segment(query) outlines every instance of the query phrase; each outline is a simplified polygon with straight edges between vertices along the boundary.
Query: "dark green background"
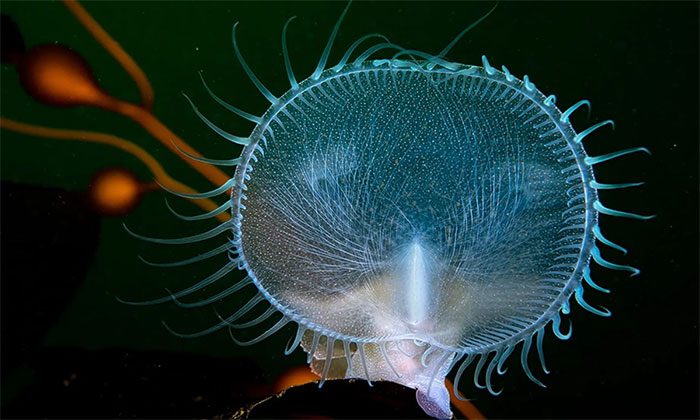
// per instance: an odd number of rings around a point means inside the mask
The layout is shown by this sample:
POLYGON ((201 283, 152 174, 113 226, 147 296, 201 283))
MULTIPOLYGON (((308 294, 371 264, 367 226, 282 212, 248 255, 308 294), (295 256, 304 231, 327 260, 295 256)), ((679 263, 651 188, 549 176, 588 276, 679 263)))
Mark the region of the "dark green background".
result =
MULTIPOLYGON (((659 215, 648 223, 604 218, 602 224, 611 237, 630 247, 629 262, 643 270, 640 278, 630 279, 614 272, 603 272, 599 282, 612 286, 612 296, 587 296, 613 310, 613 319, 604 320, 574 308, 574 339, 564 344, 548 337, 546 350, 552 374, 547 377, 548 391, 528 383, 518 367, 507 373, 504 396, 495 398, 465 385, 465 392, 487 416, 566 417, 697 417, 698 295, 697 258, 698 56, 698 4, 694 2, 557 3, 501 2, 493 14, 463 39, 448 56, 451 60, 477 65, 484 53, 495 67, 504 64, 518 77, 526 73, 544 94, 555 93, 562 108, 584 98, 594 103, 590 121, 582 111, 573 120, 579 129, 609 117, 618 123, 614 132, 606 128, 587 139, 587 148, 592 155, 635 146, 650 147, 653 157, 633 156, 601 167, 598 173, 603 182, 648 180, 645 188, 602 195, 611 207, 659 215)), ((131 55, 149 77, 156 94, 154 114, 196 149, 213 158, 233 158, 239 151, 204 127, 180 95, 186 91, 205 114, 230 131, 244 136, 253 126, 220 108, 205 93, 196 74, 201 69, 214 92, 258 116, 268 104, 254 88, 235 59, 229 38, 232 22, 239 21, 239 44, 250 66, 273 93, 280 95, 288 88, 281 55, 280 34, 286 18, 296 15, 288 34, 291 58, 298 80, 311 73, 343 2, 84 2, 84 6, 131 55)), ((151 269, 137 261, 136 254, 162 261, 197 252, 199 248, 169 248, 140 243, 123 232, 122 221, 137 232, 154 236, 180 236, 208 228, 214 224, 183 224, 168 213, 160 193, 153 193, 128 217, 103 219, 96 256, 82 287, 45 339, 45 346, 88 349, 117 348, 184 352, 226 358, 249 356, 263 367, 270 381, 290 365, 304 363, 300 352, 285 359, 281 353, 289 334, 280 334, 260 346, 236 347, 223 332, 192 340, 174 337, 159 325, 162 319, 180 331, 195 331, 217 320, 211 308, 187 311, 171 305, 132 307, 117 303, 115 296, 135 300, 161 296, 165 288, 178 289, 217 269, 221 259, 182 270, 151 269)), ((491 2, 357 2, 352 5, 329 61, 335 64, 349 44, 363 34, 379 31, 404 47, 437 52, 460 30, 492 8, 491 2)), ((139 161, 117 150, 98 145, 33 138, 2 130, 1 180, 79 190, 85 189, 93 173, 106 166, 126 166, 146 181, 150 175, 139 161)), ((2 116, 52 127, 86 129, 118 135, 137 143, 153 154, 174 177, 202 191, 209 185, 132 121, 102 110, 86 108, 58 109, 36 103, 22 91, 14 68, 4 64, 0 77, 2 116)), ((2 2, 0 8, 19 25, 27 46, 57 42, 77 50, 89 62, 103 89, 119 98, 136 101, 139 93, 127 75, 58 2, 2 2)), ((31 374, 18 372, 4 383, 3 404, 31 380, 31 374)), ((52 282, 61 284, 61 267, 57 265, 52 282)), ((187 203, 175 203, 184 212, 198 210, 187 203)), ((3 277, 2 284, 23 280, 3 277)))

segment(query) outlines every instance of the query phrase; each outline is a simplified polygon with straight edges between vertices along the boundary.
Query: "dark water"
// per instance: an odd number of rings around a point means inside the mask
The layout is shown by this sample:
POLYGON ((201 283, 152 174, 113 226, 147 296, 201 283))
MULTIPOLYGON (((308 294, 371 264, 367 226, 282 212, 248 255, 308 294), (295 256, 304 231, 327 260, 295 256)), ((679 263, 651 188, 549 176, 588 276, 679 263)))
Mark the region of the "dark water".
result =
MULTIPOLYGON (((557 3, 505 3, 452 50, 449 59, 477 65, 485 53, 493 65, 506 65, 516 75, 527 73, 542 92, 555 94, 563 107, 585 98, 594 103, 590 121, 582 111, 572 120, 579 129, 606 118, 616 120, 616 131, 601 130, 587 140, 588 153, 595 155, 634 146, 648 146, 653 156, 632 156, 595 169, 603 182, 648 181, 642 189, 604 193, 603 200, 611 207, 658 215, 648 223, 603 217, 603 230, 630 249, 626 260, 643 271, 637 279, 605 270, 596 277, 614 291, 609 296, 591 293, 589 300, 612 309, 613 318, 604 320, 573 306, 574 338, 567 343, 548 337, 544 345, 551 374, 545 378, 547 390, 536 387, 515 365, 501 381, 506 390, 499 398, 465 385, 464 391, 487 417, 625 418, 698 417, 698 4, 693 2, 557 3)), ((211 308, 187 311, 172 305, 133 307, 118 303, 114 297, 137 300, 162 296, 165 287, 179 289, 217 269, 218 261, 171 271, 143 266, 136 254, 160 261, 196 253, 201 249, 175 249, 143 244, 124 233, 121 222, 141 233, 156 236, 176 236, 195 232, 198 228, 180 223, 164 208, 162 193, 148 194, 137 209, 124 218, 100 218, 84 206, 83 194, 93 173, 104 167, 125 166, 147 181, 151 175, 138 160, 106 146, 35 138, 3 130, 0 156, 2 187, 2 417, 205 417, 234 412, 239 406, 268 396, 270 384, 287 369, 304 363, 303 354, 281 355, 289 334, 280 334, 255 347, 236 347, 224 332, 189 340, 173 336, 160 325, 162 319, 178 331, 196 331, 218 320, 211 308)), ((239 43, 251 66, 272 91, 280 95, 287 87, 279 40, 286 17, 298 15, 289 30, 290 52, 298 79, 310 74, 343 3, 104 2, 84 6, 142 67, 156 91, 154 114, 189 143, 209 157, 230 158, 236 151, 204 127, 179 94, 185 90, 207 115, 235 133, 245 134, 251 126, 221 109, 205 94, 196 74, 201 69, 215 92, 253 113, 260 114, 267 106, 235 61, 230 43, 230 25, 239 19, 239 43)), ((407 48, 438 52, 458 31, 490 9, 491 3, 358 2, 352 5, 330 60, 335 63, 353 40, 367 32, 380 32, 407 48)), ((38 104, 23 92, 13 66, 2 65, 1 116, 41 125, 112 133, 137 143, 154 155, 172 176, 202 191, 208 184, 132 121, 106 111, 84 107, 63 109, 38 104)), ((27 46, 57 42, 74 48, 89 62, 104 90, 125 100, 138 101, 138 92, 129 77, 58 2, 3 2, 0 9, 17 23, 27 46)), ((389 404, 414 405, 413 399, 392 396, 389 404)), ((351 415, 341 408, 324 412, 320 414, 351 415)), ((185 203, 177 203, 184 213, 198 210, 185 203)), ((312 410, 322 393, 306 401, 312 410)), ((386 414, 368 409, 365 418, 386 414)), ((358 405, 349 393, 347 404, 358 405)))

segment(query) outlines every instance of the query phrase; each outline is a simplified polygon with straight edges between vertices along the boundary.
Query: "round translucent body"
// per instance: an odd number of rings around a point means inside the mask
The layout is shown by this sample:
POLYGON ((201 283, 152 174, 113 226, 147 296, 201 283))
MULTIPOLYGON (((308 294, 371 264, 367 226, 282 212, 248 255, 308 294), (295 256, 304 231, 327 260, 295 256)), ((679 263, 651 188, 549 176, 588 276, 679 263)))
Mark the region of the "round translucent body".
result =
POLYGON ((583 191, 580 177, 567 184, 575 157, 560 131, 538 92, 520 82, 507 84, 501 72, 492 78, 480 68, 460 72, 365 67, 323 75, 319 81, 304 83, 280 104, 256 132, 265 155, 256 152, 257 163, 250 159, 240 215, 242 248, 249 271, 259 286, 285 315, 328 336, 362 342, 414 339, 448 349, 475 350, 510 339, 547 315, 576 269, 583 233, 584 206, 570 207, 569 199, 583 191))

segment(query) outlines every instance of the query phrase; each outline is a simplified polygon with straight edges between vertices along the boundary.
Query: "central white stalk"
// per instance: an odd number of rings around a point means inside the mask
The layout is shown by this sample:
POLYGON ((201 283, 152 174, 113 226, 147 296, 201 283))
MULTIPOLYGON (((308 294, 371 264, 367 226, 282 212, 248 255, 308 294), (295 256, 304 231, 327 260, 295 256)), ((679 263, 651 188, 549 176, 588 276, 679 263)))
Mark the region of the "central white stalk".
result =
POLYGON ((428 307, 428 299, 430 290, 428 277, 426 267, 426 258, 424 250, 417 241, 414 241, 410 247, 407 258, 408 271, 408 275, 406 291, 406 302, 408 311, 409 323, 416 325, 422 321, 427 317, 428 307))

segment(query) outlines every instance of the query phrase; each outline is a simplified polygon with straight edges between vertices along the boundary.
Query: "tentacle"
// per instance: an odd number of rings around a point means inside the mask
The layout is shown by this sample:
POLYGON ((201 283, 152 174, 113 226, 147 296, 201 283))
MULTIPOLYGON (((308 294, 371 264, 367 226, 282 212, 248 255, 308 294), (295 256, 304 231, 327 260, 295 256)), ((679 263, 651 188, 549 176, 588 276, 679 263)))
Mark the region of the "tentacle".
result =
MULTIPOLYGON (((489 16, 497 7, 498 3, 496 3, 488 12, 474 22, 464 29, 447 44, 435 57, 437 58, 441 58, 447 55, 449 52, 464 35, 479 24, 489 16)), ((427 67, 431 71, 435 64, 427 67)))
POLYGON ((511 73, 508 68, 504 65, 502 65, 502 69, 504 74, 505 74, 506 78, 507 81, 512 82, 514 79, 513 75, 511 73))
POLYGON ((606 308, 602 306, 602 310, 593 307, 586 302, 583 297, 584 293, 584 289, 582 285, 579 285, 575 290, 574 294, 575 298, 579 305, 590 312, 603 317, 607 317, 611 316, 611 312, 606 308))
POLYGON ((392 60, 398 59, 400 57, 406 55, 414 55, 422 58, 428 61, 429 64, 440 65, 445 68, 452 70, 456 70, 459 68, 457 64, 449 62, 445 60, 418 50, 407 49, 403 49, 392 56, 392 60))
POLYGON ((641 215, 634 213, 627 212, 611 209, 606 207, 597 199, 593 204, 594 208, 600 212, 600 213, 613 216, 622 217, 639 220, 649 220, 655 218, 655 215, 641 215))
POLYGON ((143 262, 148 265, 156 267, 177 267, 186 265, 198 262, 226 252, 232 246, 227 242, 211 250, 193 257, 183 260, 174 262, 164 263, 157 263, 151 262, 147 260, 140 256, 137 257, 143 262))
POLYGON ((346 372, 351 372, 352 370, 352 356, 349 345, 349 341, 343 340, 343 344, 344 352, 346 358, 347 368, 346 372))
POLYGON ((532 338, 533 337, 529 336, 523 340, 523 346, 521 350, 521 364, 525 373, 529 379, 541 387, 546 388, 546 386, 533 375, 529 367, 528 362, 528 356, 531 345, 532 338))
POLYGON ((251 327, 260 324, 266 320, 275 313, 278 312, 277 307, 271 306, 257 317, 254 319, 246 322, 240 323, 228 323, 228 326, 232 328, 241 329, 251 327))
POLYGON ((239 22, 237 22, 233 25, 232 32, 232 40, 235 53, 237 58, 239 62, 250 79, 256 87, 271 104, 277 104, 278 98, 271 93, 257 77, 247 64, 239 49, 237 42, 236 31, 239 22))
POLYGON ((547 374, 551 373, 546 366, 544 354, 543 349, 543 341, 545 333, 544 326, 537 331, 536 342, 536 346, 540 363, 543 371, 547 374))
POLYGON ((180 338, 195 338, 203 336, 212 333, 221 329, 227 325, 225 323, 221 322, 213 326, 201 331, 193 333, 180 333, 172 329, 165 321, 161 321, 164 328, 170 333, 180 338))
POLYGON ((487 368, 485 377, 486 381, 486 388, 492 395, 497 396, 501 394, 502 390, 495 391, 492 384, 492 380, 493 372, 496 368, 499 363, 499 360, 503 351, 501 348, 500 350, 496 351, 492 359, 487 368))
POLYGON ((475 357, 475 354, 469 354, 461 364, 455 376, 455 379, 453 383, 453 394, 458 400, 466 401, 467 399, 460 396, 459 390, 459 384, 462 375, 466 369, 471 363, 475 357))
POLYGON ((431 345, 423 352, 420 358, 420 362, 422 366, 427 368, 427 359, 430 354, 434 352, 437 348, 437 347, 431 345))
POLYGON ((355 50, 360 44, 368 39, 378 37, 383 39, 387 43, 391 42, 384 36, 380 34, 376 33, 372 33, 361 37, 354 42, 347 50, 341 59, 336 65, 332 67, 332 70, 338 72, 342 67, 346 65, 352 54, 355 50))
POLYGON ((172 139, 171 142, 176 149, 182 154, 191 159, 200 162, 210 164, 216 166, 238 166, 241 162, 241 158, 223 159, 212 159, 193 155, 185 151, 178 146, 172 139))
POLYGON ((260 303, 265 301, 264 295, 262 293, 258 292, 247 302, 237 310, 237 311, 225 318, 223 317, 215 310, 217 317, 227 326, 232 326, 232 323, 244 316, 260 303))
POLYGON ((142 240, 155 243, 179 245, 180 244, 187 244, 206 240, 214 237, 225 231, 229 230, 232 222, 228 221, 220 224, 208 231, 198 234, 186 237, 178 238, 155 238, 143 236, 135 233, 128 228, 126 224, 122 223, 123 228, 130 234, 135 237, 142 240))
POLYGON ((198 199, 211 198, 222 194, 231 188, 236 182, 235 178, 230 178, 229 180, 217 188, 207 192, 203 193, 193 193, 191 194, 178 192, 167 187, 159 183, 162 189, 170 193, 179 197, 190 199, 198 199))
POLYGON ((599 183, 595 181, 590 181, 589 185, 592 188, 600 190, 609 189, 617 189, 633 187, 644 185, 644 182, 626 183, 611 184, 599 183))
POLYGON ((209 212, 193 216, 187 216, 179 213, 173 209, 168 200, 167 197, 164 198, 166 206, 170 212, 180 219, 187 221, 194 221, 203 220, 215 217, 231 208, 232 204, 231 200, 227 200, 221 205, 215 209, 209 212))
POLYGON ((214 295, 202 300, 194 302, 181 302, 177 297, 173 297, 174 302, 180 307, 189 308, 200 307, 208 305, 229 296, 245 287, 246 286, 253 283, 251 279, 248 276, 229 287, 214 295))
MULTIPOLYGON (((174 335, 183 338, 194 338, 203 336, 212 333, 228 326, 229 319, 238 316, 239 312, 241 315, 245 313, 244 308, 246 308, 250 302, 229 318, 224 319, 217 314, 219 316, 220 322, 210 327, 200 331, 192 333, 182 334, 184 333, 179 333, 173 330, 164 322, 161 322, 167 330, 174 335)), ((253 297, 252 301, 257 299, 256 304, 263 299, 262 295, 259 293, 253 297)), ((249 310, 249 308, 245 310, 249 310)))
POLYGON ((479 377, 481 373, 481 371, 488 357, 488 353, 480 354, 480 358, 475 369, 474 374, 473 381, 475 386, 480 389, 484 389, 486 385, 481 385, 479 382, 479 377))
POLYGON ((503 352, 499 358, 497 369, 497 372, 501 375, 505 374, 508 368, 504 369, 503 368, 504 364, 515 349, 515 345, 511 345, 507 347, 506 348, 504 352, 503 352))
POLYGON ((651 152, 647 148, 641 147, 635 147, 599 156, 589 156, 584 158, 584 162, 588 165, 595 165, 601 163, 620 157, 630 154, 639 152, 643 152, 651 156, 651 152))
POLYGON ((254 123, 258 124, 263 120, 259 117, 244 111, 224 101, 210 89, 204 79, 201 71, 197 72, 205 89, 210 96, 219 104, 226 109, 245 119, 246 119, 254 123))
POLYGON ((321 388, 325 382, 329 372, 332 361, 333 350, 334 348, 335 339, 330 337, 331 336, 326 336, 326 357, 320 381, 319 382, 318 387, 321 388))
POLYGON ((488 75, 492 75, 495 74, 495 70, 490 64, 486 56, 484 55, 481 56, 483 66, 485 70, 488 75))
POLYGON ((587 105, 589 117, 590 115, 591 107, 591 103, 587 100, 581 100, 576 103, 563 112, 560 118, 560 121, 564 123, 568 123, 570 115, 577 109, 582 106, 587 105))
POLYGON ((323 71, 331 50, 334 41, 343 20, 351 4, 349 0, 345 8, 338 19, 333 29, 322 54, 318 64, 315 70, 311 76, 312 79, 317 80, 323 71))
POLYGON ((180 146, 172 140, 170 141, 178 151, 180 153, 192 160, 217 166, 238 166, 241 162, 241 158, 223 159, 212 159, 193 155, 184 150, 180 148, 180 146))
POLYGON ((292 89, 298 89, 298 84, 294 74, 289 56, 287 44, 287 40, 286 36, 288 27, 292 20, 296 18, 296 16, 292 16, 292 17, 288 19, 283 28, 281 41, 284 61, 286 72, 292 89))
POLYGON ((610 293, 610 290, 604 288, 595 283, 591 276, 590 271, 590 267, 585 267, 583 271, 583 276, 584 280, 588 285, 594 289, 604 293, 610 293))
POLYGON ((300 344, 304 334, 307 329, 301 324, 298 324, 297 331, 293 340, 288 345, 285 349, 284 354, 287 356, 291 354, 300 344))
POLYGON ((627 250, 621 246, 616 244, 613 242, 604 237, 600 228, 597 224, 593 227, 593 231, 595 238, 604 244, 610 247, 620 251, 624 254, 626 255, 627 254, 627 250))
POLYGON ((232 333, 232 329, 229 327, 229 336, 237 345, 244 346, 252 345, 260 342, 267 338, 282 328, 288 323, 292 321, 288 317, 283 316, 280 320, 266 331, 257 337, 249 341, 245 342, 240 341, 235 338, 232 333))
POLYGON ((214 273, 204 279, 193 285, 175 293, 173 293, 161 298, 145 301, 127 301, 117 297, 116 299, 121 303, 139 306, 159 304, 173 300, 193 293, 207 286, 212 284, 227 274, 235 268, 235 264, 231 263, 228 263, 214 273))
MULTIPOLYGON (((449 365, 446 371, 449 374, 459 361, 462 358, 463 354, 455 353, 454 352, 454 356, 449 365)), ((405 356, 406 355, 410 357, 411 356, 407 354, 402 352, 405 356)), ((400 348, 399 349, 401 352, 400 348)))
POLYGON ((391 362, 386 351, 386 342, 382 342, 378 344, 381 353, 387 364, 392 371, 397 377, 397 378, 401 378, 401 376, 395 368, 391 362))
POLYGON ((370 380, 368 371, 367 366, 364 349, 364 343, 357 343, 358 351, 359 353, 362 366, 365 373, 367 382, 369 386, 373 386, 370 380))
POLYGON ((583 139, 589 135, 594 131, 606 125, 611 125, 614 130, 615 124, 613 120, 605 120, 590 127, 577 134, 573 139, 575 143, 580 143, 583 139))
POLYGON ((314 356, 320 340, 321 335, 319 331, 314 331, 313 334, 312 343, 307 355, 307 364, 311 363, 312 360, 314 356))
POLYGON ((569 300, 564 300, 566 301, 562 302, 561 312, 566 315, 568 315, 570 312, 570 307, 569 300))
POLYGON ((599 248, 598 249, 595 245, 592 249, 591 254, 595 262, 602 266, 606 268, 622 271, 626 271, 630 272, 632 277, 638 275, 641 271, 631 266, 615 264, 606 260, 601 256, 599 248))
POLYGON ((561 326, 561 316, 557 313, 552 319, 552 330, 556 337, 562 340, 567 340, 571 337, 572 333, 572 325, 573 324, 569 323, 569 328, 567 333, 562 333, 560 328, 561 326))
POLYGON ((555 105, 556 101, 556 96, 554 95, 549 95, 543 102, 545 103, 543 104, 550 106, 555 105))
POLYGON ((385 42, 387 43, 382 43, 374 45, 375 46, 370 47, 361 54, 352 62, 355 67, 359 66, 368 58, 374 53, 383 49, 395 49, 400 50, 403 48, 398 45, 390 42, 385 42))
POLYGON ((427 396, 430 396, 432 386, 435 380, 435 378, 445 362, 446 362, 448 357, 454 353, 449 352, 445 352, 445 353, 439 360, 435 365, 435 367, 432 372, 428 383, 428 387, 426 393, 427 396))
POLYGON ((186 98, 196 115, 211 129, 220 136, 225 139, 235 144, 242 145, 247 145, 251 142, 249 138, 239 137, 225 131, 216 125, 203 115, 198 109, 191 99, 184 93, 181 94, 186 98))

